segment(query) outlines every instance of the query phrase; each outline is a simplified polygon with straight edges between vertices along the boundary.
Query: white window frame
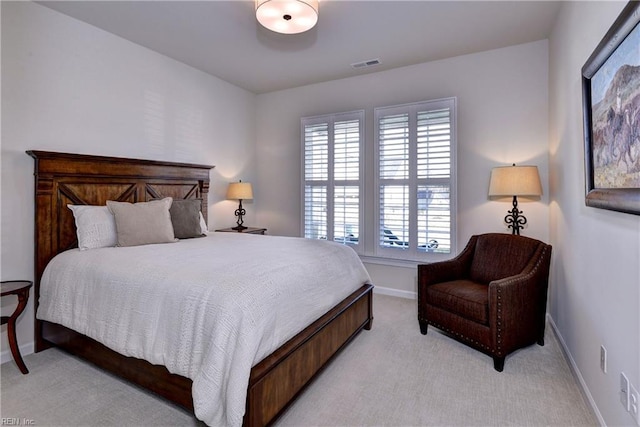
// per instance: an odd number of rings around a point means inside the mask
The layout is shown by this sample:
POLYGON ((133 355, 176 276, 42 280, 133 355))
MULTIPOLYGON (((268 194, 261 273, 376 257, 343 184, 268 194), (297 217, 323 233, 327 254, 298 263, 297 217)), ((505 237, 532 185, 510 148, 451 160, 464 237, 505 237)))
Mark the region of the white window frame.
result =
POLYGON ((364 253, 364 248, 366 231, 364 221, 364 210, 365 190, 364 185, 365 139, 365 110, 355 111, 308 117, 302 117, 301 122, 301 221, 300 230, 301 236, 305 237, 306 214, 305 189, 307 185, 320 186, 326 186, 327 192, 327 214, 326 218, 327 224, 327 240, 334 241, 334 192, 336 186, 357 186, 359 190, 358 227, 359 231, 358 242, 354 244, 348 244, 359 254, 364 253), (334 128, 335 122, 359 120, 359 163, 358 180, 336 180, 334 176, 334 128), (319 180, 307 181, 305 170, 305 126, 326 123, 328 127, 328 165, 327 180, 319 180))
POLYGON ((374 206, 375 212, 373 224, 367 224, 367 236, 373 240, 373 257, 379 259, 403 260, 420 262, 437 261, 452 258, 457 252, 457 161, 456 157, 457 139, 457 102, 456 97, 378 108, 374 108, 374 182, 373 195, 375 202, 374 206), (418 112, 441 109, 449 108, 451 113, 450 118, 450 176, 448 180, 450 191, 450 253, 439 253, 418 251, 417 243, 418 229, 417 210, 418 212, 417 191, 418 185, 431 184, 437 184, 438 180, 427 178, 417 179, 417 129, 416 118, 418 112), (398 248, 382 247, 379 243, 381 216, 380 186, 382 182, 380 175, 380 159, 379 118, 397 114, 409 114, 409 177, 403 184, 409 186, 409 245, 405 248, 398 248))

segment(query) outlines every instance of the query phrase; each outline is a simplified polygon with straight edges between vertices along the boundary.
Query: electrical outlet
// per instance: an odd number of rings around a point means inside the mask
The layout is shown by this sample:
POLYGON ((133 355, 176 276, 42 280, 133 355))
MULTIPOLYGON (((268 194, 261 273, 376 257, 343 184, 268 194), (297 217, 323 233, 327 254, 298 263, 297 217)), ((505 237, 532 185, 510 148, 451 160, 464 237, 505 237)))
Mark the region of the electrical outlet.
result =
POLYGON ((640 397, 637 390, 630 382, 629 387, 629 409, 633 418, 636 420, 636 424, 640 425, 639 408, 640 403, 639 402, 640 397))
POLYGON ((607 372, 607 352, 605 347, 601 345, 600 350, 600 366, 602 371, 606 374, 607 372))
POLYGON ((620 389, 619 394, 620 400, 626 411, 630 411, 629 388, 629 383, 628 379, 624 373, 621 373, 620 378, 620 389))

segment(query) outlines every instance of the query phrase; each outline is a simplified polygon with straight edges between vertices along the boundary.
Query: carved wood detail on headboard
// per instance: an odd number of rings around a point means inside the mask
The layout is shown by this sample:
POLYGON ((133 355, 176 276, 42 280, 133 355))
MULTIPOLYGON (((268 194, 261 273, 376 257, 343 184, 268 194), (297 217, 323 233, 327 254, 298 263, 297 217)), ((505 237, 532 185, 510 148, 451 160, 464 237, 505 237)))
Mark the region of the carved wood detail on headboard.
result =
MULTIPOLYGON (((207 220, 208 194, 210 178, 210 170, 215 166, 169 162, 39 151, 26 151, 35 161, 35 216, 34 221, 35 243, 34 300, 36 310, 38 304, 40 279, 47 264, 56 254, 77 246, 75 224, 72 212, 67 208, 67 204, 105 205, 107 200, 125 201, 132 203, 165 197, 172 197, 176 199, 202 199, 202 214, 207 220)), ((36 318, 36 351, 42 350, 40 323, 36 318)))

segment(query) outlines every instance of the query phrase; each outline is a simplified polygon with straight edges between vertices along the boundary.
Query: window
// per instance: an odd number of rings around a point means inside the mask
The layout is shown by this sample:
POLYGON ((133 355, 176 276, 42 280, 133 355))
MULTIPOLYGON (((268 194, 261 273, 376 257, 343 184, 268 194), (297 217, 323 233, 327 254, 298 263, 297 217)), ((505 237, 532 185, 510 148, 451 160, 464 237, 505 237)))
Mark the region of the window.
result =
POLYGON ((422 260, 436 254, 451 254, 455 248, 455 172, 455 98, 381 108, 374 110, 375 133, 376 191, 378 192, 376 208, 377 216, 374 255, 385 257, 422 260))
POLYGON ((360 244, 362 201, 362 157, 364 111, 354 112, 302 119, 303 151, 304 196, 303 213, 303 235, 307 238, 332 240, 351 245, 359 251, 360 244))
POLYGON ((456 101, 454 97, 440 100, 374 109, 373 155, 366 158, 369 163, 365 164, 364 147, 364 111, 302 118, 303 170, 303 235, 308 238, 333 240, 350 245, 370 262, 389 259, 415 261, 447 258, 455 252, 456 184, 455 150, 456 146, 456 101), (374 181, 364 185, 365 168, 374 181), (367 206, 368 210, 365 214, 363 206, 367 206))

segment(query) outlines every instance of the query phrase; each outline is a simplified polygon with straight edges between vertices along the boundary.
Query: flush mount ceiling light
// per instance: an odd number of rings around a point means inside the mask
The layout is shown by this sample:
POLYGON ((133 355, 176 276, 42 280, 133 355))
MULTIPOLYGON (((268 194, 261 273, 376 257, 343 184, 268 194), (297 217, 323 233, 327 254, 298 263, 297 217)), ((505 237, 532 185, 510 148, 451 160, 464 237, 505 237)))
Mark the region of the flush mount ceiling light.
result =
POLYGON ((271 31, 286 34, 295 34, 304 32, 314 27, 318 19, 318 0, 256 0, 256 17, 259 23, 271 31))

